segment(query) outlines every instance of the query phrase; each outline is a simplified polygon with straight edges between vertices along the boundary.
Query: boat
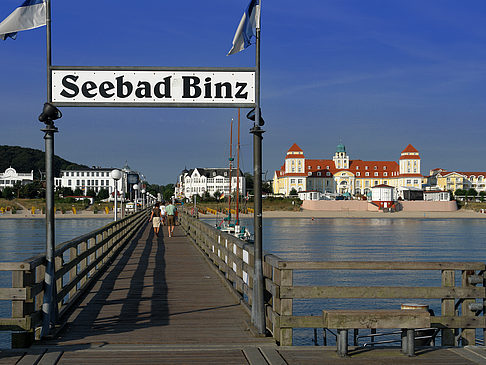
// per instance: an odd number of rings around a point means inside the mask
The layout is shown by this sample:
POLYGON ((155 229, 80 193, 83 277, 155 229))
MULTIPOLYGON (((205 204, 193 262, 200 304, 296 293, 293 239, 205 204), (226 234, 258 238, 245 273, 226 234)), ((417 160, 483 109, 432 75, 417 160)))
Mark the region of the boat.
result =
POLYGON ((232 221, 231 208, 231 203, 232 191, 231 187, 232 177, 232 168, 234 159, 232 155, 232 146, 233 138, 232 134, 233 126, 233 120, 231 121, 230 128, 230 142, 229 165, 229 183, 228 206, 228 214, 220 222, 216 224, 216 228, 247 242, 253 242, 253 236, 246 226, 241 226, 239 218, 239 178, 240 166, 239 168, 240 144, 240 109, 238 109, 238 128, 237 159, 236 200, 235 219, 232 221))

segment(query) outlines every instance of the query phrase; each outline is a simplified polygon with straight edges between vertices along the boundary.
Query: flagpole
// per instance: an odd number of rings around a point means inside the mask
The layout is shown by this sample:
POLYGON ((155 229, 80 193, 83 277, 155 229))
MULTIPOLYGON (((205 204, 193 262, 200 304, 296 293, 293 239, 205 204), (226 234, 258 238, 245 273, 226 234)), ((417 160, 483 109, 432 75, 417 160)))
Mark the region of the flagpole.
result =
MULTIPOLYGON (((54 180, 53 166, 54 146, 54 135, 58 130, 54 125, 53 121, 47 121, 45 128, 41 129, 45 133, 45 155, 46 177, 46 263, 44 296, 42 308, 43 316, 43 324, 41 334, 42 337, 47 336, 56 323, 58 314, 56 295, 55 262, 54 258, 55 242, 54 180)), ((51 54, 51 13, 50 0, 46 0, 46 53, 47 75, 47 102, 51 103, 52 99, 51 78, 52 52, 51 54)))
POLYGON ((253 135, 254 164, 254 267, 253 288, 252 315, 252 323, 260 334, 265 334, 266 329, 265 322, 264 289, 263 275, 262 234, 262 138, 263 130, 259 127, 260 119, 260 28, 261 0, 258 3, 260 13, 257 18, 256 31, 256 49, 255 82, 255 123, 251 131, 253 135))

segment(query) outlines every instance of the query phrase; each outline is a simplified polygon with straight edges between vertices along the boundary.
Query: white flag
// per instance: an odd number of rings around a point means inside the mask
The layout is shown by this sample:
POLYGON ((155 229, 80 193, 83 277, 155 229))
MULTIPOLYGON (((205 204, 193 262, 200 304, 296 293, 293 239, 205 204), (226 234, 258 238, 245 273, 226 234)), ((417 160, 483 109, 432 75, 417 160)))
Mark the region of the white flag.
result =
POLYGON ((4 40, 8 37, 15 39, 17 32, 36 28, 41 26, 46 25, 46 4, 44 0, 25 0, 22 4, 11 13, 4 21, 0 23, 0 39, 4 40))
POLYGON ((229 52, 228 55, 236 54, 251 45, 251 38, 256 35, 256 28, 260 28, 260 11, 259 0, 251 0, 241 19, 233 40, 233 46, 229 52))

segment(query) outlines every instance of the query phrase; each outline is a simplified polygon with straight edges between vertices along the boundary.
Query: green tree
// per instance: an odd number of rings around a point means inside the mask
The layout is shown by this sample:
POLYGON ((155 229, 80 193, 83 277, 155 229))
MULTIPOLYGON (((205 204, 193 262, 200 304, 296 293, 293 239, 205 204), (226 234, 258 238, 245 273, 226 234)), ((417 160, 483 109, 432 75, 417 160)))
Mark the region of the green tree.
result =
POLYGON ((220 194, 222 193, 218 190, 214 192, 213 195, 215 199, 219 200, 222 194, 220 194))
POLYGON ((108 198, 109 197, 109 193, 107 189, 100 189, 100 190, 97 195, 97 200, 103 200, 108 198))
POLYGON ((471 189, 468 189, 467 194, 469 196, 474 196, 478 195, 477 191, 473 188, 469 188, 471 189))
POLYGON ((273 191, 271 184, 268 182, 263 182, 262 185, 262 193, 269 194, 271 194, 273 191))
POLYGON ((13 191, 16 198, 20 198, 20 194, 22 189, 22 185, 21 181, 16 181, 13 186, 13 191))
POLYGON ((94 189, 89 189, 86 194, 86 196, 93 197, 93 198, 97 196, 96 191, 95 193, 94 189))
POLYGON ((74 196, 83 196, 84 194, 85 193, 81 190, 82 189, 78 187, 78 188, 75 189, 73 193, 74 196))
POLYGON ((162 195, 164 200, 167 201, 171 200, 171 199, 174 194, 175 190, 174 184, 168 184, 164 186, 163 189, 162 195))
POLYGON ((291 197, 292 196, 294 196, 298 195, 298 193, 295 188, 292 188, 290 192, 291 197))
POLYGON ((45 190, 42 184, 39 180, 37 180, 33 182, 22 186, 21 190, 20 191, 20 197, 23 198, 31 199, 38 198, 44 198, 45 196, 45 190))
POLYGON ((4 199, 11 200, 15 197, 15 193, 12 187, 11 187, 8 186, 3 189, 3 194, 2 194, 4 199))
POLYGON ((253 174, 246 172, 244 175, 246 183, 246 189, 249 194, 253 194, 254 186, 253 174))
POLYGON ((74 194, 72 189, 69 187, 60 187, 56 189, 56 190, 57 195, 60 197, 72 196, 74 194))

